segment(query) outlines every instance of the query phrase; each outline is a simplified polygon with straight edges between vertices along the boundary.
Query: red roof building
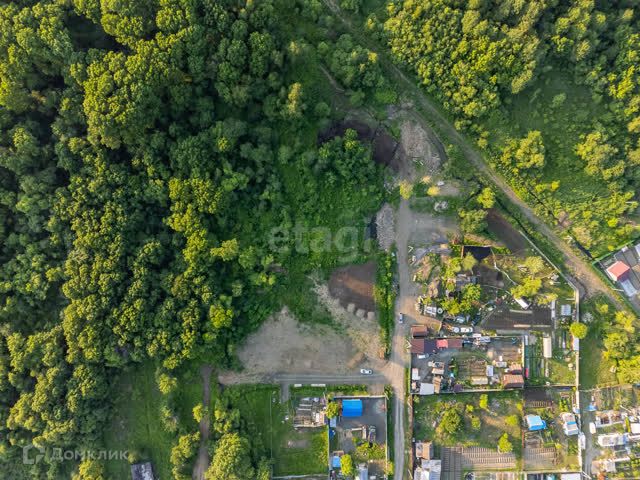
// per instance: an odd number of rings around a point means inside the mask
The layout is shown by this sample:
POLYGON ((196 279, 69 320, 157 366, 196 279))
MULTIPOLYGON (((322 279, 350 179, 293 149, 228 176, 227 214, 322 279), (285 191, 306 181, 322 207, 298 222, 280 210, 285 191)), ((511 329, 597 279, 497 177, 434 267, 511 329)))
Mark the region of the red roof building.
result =
POLYGON ((524 379, 522 375, 504 374, 502 380, 503 386, 505 389, 512 388, 524 388, 524 379))
POLYGON ((414 354, 425 354, 425 340, 423 339, 412 339, 411 342, 411 353, 414 354))
POLYGON ((611 277, 612 280, 617 281, 622 281, 626 279, 629 273, 630 269, 628 265, 621 261, 618 261, 612 265, 606 270, 607 274, 611 277))
POLYGON ((426 325, 412 325, 411 328, 411 332, 412 338, 420 338, 427 337, 429 332, 428 333, 428 329, 426 325))
POLYGON ((437 348, 440 349, 444 349, 448 348, 448 340, 446 339, 438 339, 436 343, 437 348))

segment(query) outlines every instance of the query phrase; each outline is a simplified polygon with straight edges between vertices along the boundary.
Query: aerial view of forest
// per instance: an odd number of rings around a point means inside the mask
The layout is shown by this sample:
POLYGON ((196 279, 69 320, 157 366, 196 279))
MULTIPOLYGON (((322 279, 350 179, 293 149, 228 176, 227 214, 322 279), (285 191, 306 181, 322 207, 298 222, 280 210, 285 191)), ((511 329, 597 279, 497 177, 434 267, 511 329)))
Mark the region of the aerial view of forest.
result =
MULTIPOLYGON (((342 265, 376 262, 375 308, 386 359, 394 347, 395 251, 371 249, 371 225, 383 204, 393 208, 428 189, 375 154, 381 134, 400 144, 405 133, 393 122, 397 111, 424 116, 418 94, 434 104, 442 118, 431 125, 446 149, 451 175, 470 183, 476 191, 451 206, 463 235, 486 234, 489 210, 507 205, 507 198, 446 134, 453 130, 554 236, 550 241, 539 227, 541 249, 559 263, 563 252, 580 258, 585 267, 640 237, 640 6, 633 0, 95 0, 0 0, 0 473, 0 479, 130 479, 129 465, 151 458, 158 479, 267 480, 273 476, 273 446, 259 436, 250 395, 270 400, 271 391, 224 390, 215 379, 217 370, 242 371, 238 351, 247 339, 284 307, 304 323, 338 328, 328 308, 317 305, 314 289, 342 265), (357 233, 344 249, 317 248, 326 233, 348 228, 357 233), (128 451, 122 465, 105 454, 56 458, 56 452, 128 451), (201 367, 211 379, 211 397, 202 406, 201 367), (25 446, 48 452, 41 461, 25 461, 25 446), (359 130, 363 117, 372 125, 370 135, 359 130), (413 83, 416 94, 400 81, 413 83)), ((590 330, 595 356, 617 364, 618 382, 640 382, 640 321, 613 287, 591 289, 590 278, 565 267, 583 284, 598 326, 590 330)))

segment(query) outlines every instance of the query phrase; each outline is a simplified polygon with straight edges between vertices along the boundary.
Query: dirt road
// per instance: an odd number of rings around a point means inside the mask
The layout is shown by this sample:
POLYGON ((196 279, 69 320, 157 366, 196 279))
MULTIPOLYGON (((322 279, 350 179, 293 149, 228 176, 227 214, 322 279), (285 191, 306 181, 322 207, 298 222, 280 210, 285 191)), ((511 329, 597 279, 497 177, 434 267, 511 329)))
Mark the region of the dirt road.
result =
POLYGON ((326 5, 349 30, 352 37, 365 47, 377 53, 381 66, 394 81, 398 87, 398 91, 402 91, 421 108, 415 112, 427 125, 433 125, 437 131, 442 133, 448 140, 459 147, 466 158, 507 196, 511 202, 519 208, 521 212, 563 255, 563 261, 570 274, 572 279, 583 291, 586 296, 590 296, 600 292, 604 293, 618 308, 625 309, 606 283, 594 272, 588 262, 573 251, 567 243, 551 228, 543 220, 539 218, 527 204, 517 196, 505 180, 489 167, 480 153, 463 135, 459 133, 438 107, 421 89, 414 80, 410 78, 395 65, 387 53, 380 50, 378 45, 366 36, 359 27, 354 27, 334 0, 323 0, 326 5))
MULTIPOLYGON (((405 421, 406 389, 404 384, 405 374, 405 368, 410 367, 410 356, 405 346, 409 321, 402 324, 396 324, 392 344, 392 349, 389 362, 383 371, 394 392, 394 478, 400 480, 404 478, 405 468, 404 464, 406 451, 405 436, 405 421)), ((407 200, 402 199, 397 212, 396 233, 396 240, 399 288, 399 294, 396 300, 396 312, 408 312, 413 310, 411 296, 406 294, 412 290, 412 283, 408 267, 407 248, 411 231, 411 213, 407 200)))
MULTIPOLYGON (((193 480, 203 480, 204 476, 209 464, 208 445, 208 441, 210 433, 210 422, 211 420, 209 416, 204 416, 199 423, 200 438, 200 442, 198 454, 194 467, 193 475, 192 476, 193 480)), ((203 365, 201 368, 201 374, 203 382, 203 404, 208 410, 210 407, 210 385, 212 370, 212 366, 208 365, 203 365)))

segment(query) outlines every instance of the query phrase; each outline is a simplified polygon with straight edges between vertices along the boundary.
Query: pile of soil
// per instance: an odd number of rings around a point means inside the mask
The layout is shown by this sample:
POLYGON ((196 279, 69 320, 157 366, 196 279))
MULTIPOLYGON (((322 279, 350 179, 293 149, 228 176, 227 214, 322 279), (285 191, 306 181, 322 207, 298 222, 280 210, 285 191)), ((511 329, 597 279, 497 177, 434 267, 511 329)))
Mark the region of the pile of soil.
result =
POLYGON ((337 298, 342 306, 346 308, 351 302, 358 308, 368 311, 375 311, 374 289, 376 270, 376 266, 375 262, 368 262, 364 264, 345 266, 334 270, 329 281, 329 291, 332 297, 337 298))
POLYGON ((488 212, 487 219, 488 231, 499 240, 515 255, 521 254, 525 252, 529 246, 524 237, 495 209, 490 209, 488 212))

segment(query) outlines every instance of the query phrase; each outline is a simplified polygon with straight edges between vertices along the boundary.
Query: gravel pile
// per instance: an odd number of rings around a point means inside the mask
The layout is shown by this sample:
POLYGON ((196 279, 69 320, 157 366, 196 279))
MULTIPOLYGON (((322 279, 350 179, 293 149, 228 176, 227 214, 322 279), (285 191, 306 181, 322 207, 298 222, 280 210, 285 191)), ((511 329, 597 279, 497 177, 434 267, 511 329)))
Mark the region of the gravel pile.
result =
POLYGON ((391 205, 385 204, 378 212, 376 216, 377 236, 378 243, 380 248, 388 252, 391 248, 395 239, 395 234, 394 211, 391 205))

